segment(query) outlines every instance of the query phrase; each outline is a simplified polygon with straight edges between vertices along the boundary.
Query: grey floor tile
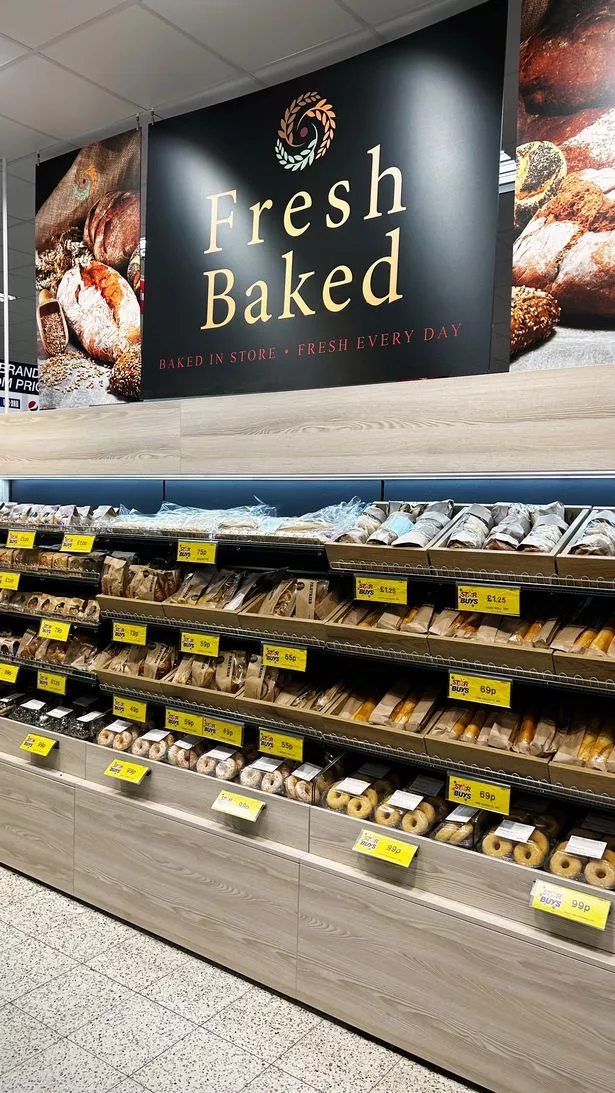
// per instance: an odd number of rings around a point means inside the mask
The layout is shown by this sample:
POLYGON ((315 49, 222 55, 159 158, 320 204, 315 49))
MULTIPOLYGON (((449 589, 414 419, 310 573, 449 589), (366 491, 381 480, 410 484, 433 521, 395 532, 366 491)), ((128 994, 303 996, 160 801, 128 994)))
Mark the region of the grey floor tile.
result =
POLYGON ((400 1058, 398 1054, 342 1027, 323 1020, 320 1025, 282 1055, 277 1061, 277 1067, 315 1087, 318 1093, 355 1093, 357 1088, 370 1090, 391 1071, 400 1058))
POLYGON ((41 939, 54 948, 82 962, 87 961, 106 951, 113 946, 131 938, 135 932, 132 928, 103 914, 89 908, 81 908, 82 913, 72 917, 62 925, 46 931, 41 935, 41 939))
POLYGON ((435 1072, 428 1067, 412 1060, 402 1059, 375 1087, 373 1093, 472 1093, 472 1088, 452 1078, 447 1077, 435 1072))
POLYGON ((35 1054, 56 1042, 59 1037, 50 1028, 26 1015, 10 1004, 0 1008, 0 1074, 3 1074, 15 1067, 33 1058, 35 1054))
POLYGON ((128 1079, 119 1086, 113 1089, 111 1093, 145 1093, 145 1087, 139 1084, 132 1079, 128 1079))
POLYGON ((136 991, 142 991, 161 978, 183 965, 188 965, 196 959, 173 947, 139 932, 133 931, 128 939, 107 949, 102 954, 85 962, 93 969, 99 971, 127 987, 136 991))
POLYGON ((151 1093, 238 1093, 265 1068, 264 1062, 203 1029, 198 1029, 135 1074, 135 1078, 151 1093))
POLYGON ((226 1039, 268 1062, 272 1062, 287 1049, 322 1023, 322 1019, 308 1010, 287 1000, 258 987, 252 987, 241 997, 216 1015, 206 1026, 207 1030, 226 1039))
POLYGON ((235 1003, 243 995, 251 989, 250 983, 224 970, 200 960, 194 960, 187 964, 183 964, 142 991, 148 997, 182 1016, 199 1024, 203 1024, 211 1018, 220 1010, 235 1003))
POLYGON ((31 896, 40 890, 40 886, 34 881, 11 871, 3 867, 0 867, 0 907, 13 903, 31 896))
POLYGON ((2 973, 0 977, 0 1003, 13 1001, 22 995, 77 967, 77 962, 30 937, 23 937, 23 940, 13 942, 4 952, 2 960, 2 973))
POLYGON ((18 998, 15 1003, 18 1008, 57 1031, 61 1036, 66 1036, 85 1024, 103 1015, 113 1008, 131 1000, 134 996, 127 988, 86 967, 79 966, 74 969, 18 998))
POLYGON ((284 1073, 275 1066, 271 1066, 260 1075, 244 1089, 241 1093, 317 1093, 314 1087, 308 1085, 296 1078, 284 1073))
POLYGON ((81 1027, 69 1035, 72 1041, 127 1076, 131 1076, 136 1070, 162 1053, 167 1054, 175 1043, 191 1032, 196 1031, 196 1026, 140 995, 133 995, 130 999, 81 1027))
POLYGON ((107 1093, 116 1088, 122 1077, 113 1068, 66 1040, 62 1040, 41 1052, 30 1061, 14 1069, 0 1078, 0 1093, 95 1093, 107 1093))
POLYGON ((22 932, 17 930, 8 923, 0 922, 0 953, 12 945, 23 942, 26 936, 22 932))
POLYGON ((0 919, 11 924, 18 929, 32 936, 40 937, 44 934, 49 934, 65 925, 67 921, 73 921, 86 910, 81 904, 56 891, 38 888, 36 892, 17 902, 0 908, 0 919))

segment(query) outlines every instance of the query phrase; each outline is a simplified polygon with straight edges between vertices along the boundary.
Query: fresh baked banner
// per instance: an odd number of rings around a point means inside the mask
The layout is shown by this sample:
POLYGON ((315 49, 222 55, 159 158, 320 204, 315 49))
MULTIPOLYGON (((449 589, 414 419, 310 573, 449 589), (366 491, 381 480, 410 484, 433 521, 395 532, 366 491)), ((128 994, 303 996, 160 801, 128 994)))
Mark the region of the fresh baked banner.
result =
POLYGON ((479 373, 489 371, 496 229, 506 3, 490 1, 396 42, 293 81, 233 101, 155 124, 150 131, 148 155, 147 269, 144 328, 143 397, 159 397, 300 389, 479 373))
POLYGON ((39 387, 41 409, 111 403, 140 397, 141 358, 140 259, 141 217, 140 173, 141 157, 140 131, 134 131, 90 145, 76 152, 43 163, 37 168, 35 229, 39 387))
POLYGON ((615 363, 615 3, 602 0, 524 0, 522 9, 515 225, 517 236, 514 247, 511 340, 512 370, 615 363))

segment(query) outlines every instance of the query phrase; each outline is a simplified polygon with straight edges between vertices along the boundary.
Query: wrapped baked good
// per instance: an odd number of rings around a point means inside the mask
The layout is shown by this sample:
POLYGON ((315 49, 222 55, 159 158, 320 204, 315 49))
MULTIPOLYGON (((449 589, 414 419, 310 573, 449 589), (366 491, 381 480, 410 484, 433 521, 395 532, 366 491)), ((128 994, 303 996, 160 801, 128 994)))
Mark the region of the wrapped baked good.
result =
POLYGON ((615 512, 608 510, 601 510, 591 516, 578 537, 573 544, 570 550, 571 554, 606 556, 615 556, 615 512))
POLYGON ((57 706, 49 709, 39 717, 38 724, 39 728, 58 733, 65 733, 73 710, 69 707, 57 706))
POLYGON ((384 798, 390 796, 397 787, 398 781, 387 764, 367 763, 362 766, 355 775, 338 780, 328 789, 321 802, 324 806, 334 811, 341 811, 354 818, 362 820, 372 819, 376 810, 384 798))
POLYGON ((175 737, 165 728, 154 728, 137 737, 131 744, 130 749, 132 754, 139 757, 144 757, 154 761, 163 761, 168 759, 169 750, 175 745, 175 737))
POLYGON ((14 719, 23 723, 33 725, 38 725, 39 718, 49 707, 49 703, 38 699, 28 699, 16 707, 13 714, 14 719))
POLYGON ((183 737, 170 744, 167 755, 167 760, 170 765, 189 770, 196 770, 198 761, 204 750, 204 743, 197 738, 183 737))
POLYGON ((235 694, 244 686, 248 663, 248 654, 242 650, 230 650, 224 652, 217 660, 215 675, 215 689, 223 692, 235 694))
POLYGON ((264 664, 262 656, 253 653, 249 660, 246 673, 243 697, 251 699, 273 702, 279 689, 279 682, 280 670, 274 667, 270 667, 264 664))
POLYGON ((98 735, 101 729, 109 720, 109 716, 106 710, 98 708, 92 708, 83 713, 79 713, 79 706, 74 702, 72 716, 68 721, 64 730, 66 734, 78 739, 91 741, 98 735))
POLYGON ((24 633, 19 643, 17 651, 18 656, 25 659, 34 659, 38 650, 46 639, 40 637, 35 629, 27 629, 24 633))
POLYGON ((239 777, 240 784, 253 789, 258 789, 265 793, 283 795, 285 781, 298 765, 293 760, 284 760, 268 756, 262 756, 249 765, 244 767, 240 772, 239 777))
POLYGON ((615 614, 609 617, 594 638, 588 648, 588 656, 593 657, 602 658, 615 656, 615 614))
POLYGON ((522 810, 512 810, 508 818, 501 818, 491 825, 490 829, 481 839, 479 849, 484 854, 501 860, 510 861, 527 868, 538 869, 544 866, 549 855, 551 840, 549 828, 545 820, 542 824, 540 818, 522 810))
POLYGON ((545 515, 537 517, 529 534, 521 541, 519 549, 531 553, 548 553, 553 551, 562 538, 568 527, 566 520, 556 515, 545 515))
POLYGON ((101 592, 105 595, 119 597, 125 596, 128 582, 129 567, 136 561, 136 554, 127 552, 114 552, 105 557, 103 565, 101 581, 101 592))
POLYGON ((509 504, 502 503, 494 506, 493 511, 495 524, 484 543, 485 549, 492 550, 516 550, 521 542, 528 534, 532 525, 531 512, 528 506, 519 503, 509 504))
POLYGON ((615 836, 591 831, 581 828, 573 830, 567 838, 557 843, 549 861, 549 871, 555 875, 574 881, 584 881, 589 884, 609 890, 615 889, 615 836))
POLYGON ((521 722, 519 714, 509 710, 498 710, 489 714, 488 719, 490 729, 487 743, 489 747, 508 751, 512 751, 521 722))
POLYGON ((124 595, 130 599, 140 599, 158 602, 162 602, 177 591, 181 582, 181 574, 178 568, 168 568, 162 563, 153 563, 149 566, 133 564, 128 567, 128 575, 124 595))
POLYGON ((212 578, 199 601, 197 606, 219 609, 224 609, 237 593, 241 584, 242 578, 242 571, 219 570, 212 578))
POLYGON ((558 746, 553 762, 576 766, 583 766, 592 754, 595 745, 599 736, 603 715, 600 711, 595 712, 585 708, 576 712, 567 731, 558 734, 557 742, 558 746))
POLYGON ((291 617, 295 611, 297 579, 293 577, 286 577, 277 583, 264 598, 258 612, 263 615, 283 617, 291 617))
POLYGON ((484 545, 490 530, 493 525, 493 515, 490 509, 482 505, 476 504, 469 507, 465 512, 456 522, 448 539, 447 546, 456 549, 481 549, 484 545))
POLYGON ((454 846, 472 849, 485 826, 485 814, 480 812, 477 808, 464 805, 453 808, 446 817, 429 835, 436 841, 447 843, 454 846))
POLYGON ((168 602, 178 604, 190 606, 196 606, 203 595, 214 576, 214 570, 203 569, 186 575, 178 589, 168 597, 168 602))
POLYGON ((375 822, 384 826, 397 828, 413 835, 426 835, 445 817, 450 807, 440 795, 444 787, 444 783, 442 779, 420 775, 404 790, 397 790, 385 797, 375 810, 374 817, 375 822))
POLYGON ((450 522, 454 503, 450 500, 428 504, 424 511, 416 520, 412 529, 408 532, 397 537, 392 545, 414 548, 425 548, 436 536, 440 534, 450 522))
POLYGON ((305 804, 317 804, 327 792, 333 783, 336 776, 336 765, 323 766, 318 764, 306 762, 297 767, 286 779, 284 788, 286 796, 305 804))
POLYGON ((400 510, 391 514, 387 518, 369 537, 367 543, 377 543, 388 546, 393 545, 400 536, 406 536, 414 527, 414 522, 409 512, 400 510))
POLYGON ((407 606, 399 625, 400 632, 404 632, 420 634, 428 634, 434 615, 434 604, 423 604, 419 606, 407 606))
POLYGON ((150 679, 161 679, 168 674, 177 663, 179 656, 176 647, 164 643, 154 642, 148 642, 145 648, 145 655, 138 674, 150 679))
POLYGON ((200 756, 196 765, 197 772, 212 776, 219 780, 233 781, 245 767, 245 757, 243 751, 224 745, 218 745, 200 756))
POLYGON ((0 635, 0 657, 9 657, 11 658, 17 655, 20 645, 20 638, 9 632, 2 632, 0 635))

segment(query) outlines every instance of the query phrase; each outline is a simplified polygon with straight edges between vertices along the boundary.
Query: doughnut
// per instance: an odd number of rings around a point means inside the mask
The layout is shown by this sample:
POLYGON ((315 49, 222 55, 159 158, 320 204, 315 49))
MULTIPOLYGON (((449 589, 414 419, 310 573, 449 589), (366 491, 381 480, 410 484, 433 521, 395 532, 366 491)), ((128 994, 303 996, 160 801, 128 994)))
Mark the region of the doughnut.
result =
POLYGON ((482 853, 495 858, 500 858, 512 856, 513 852, 513 843, 509 840, 503 838, 491 831, 483 840, 481 846, 482 853))
POLYGON ((366 794, 359 797, 352 797, 347 806, 347 814, 355 818, 364 819, 368 818, 373 812, 374 806, 368 797, 366 790, 366 794))
POLYGON ((405 814, 402 818, 401 824, 402 828, 406 833, 420 835, 427 833, 430 826, 430 821, 424 812, 420 810, 420 807, 405 814))
POLYGON ((319 796, 321 796, 328 790, 332 783, 331 778, 323 774, 317 776, 315 780, 315 793, 319 796))
POLYGON ((548 854, 549 848, 549 840, 544 832, 536 828, 529 838, 529 842, 536 844, 544 857, 548 854))
POLYGON ((216 760, 205 753, 198 759, 196 768, 197 772, 208 775, 212 775, 216 767, 216 760))
POLYGON ((448 840, 451 844, 458 845, 473 836, 474 830, 473 823, 467 822, 460 825, 456 824, 454 826, 458 829, 453 831, 448 840))
POLYGON ((168 744, 164 741, 154 741, 150 747, 149 758, 155 761, 161 761, 166 757, 168 750, 168 744))
POLYGON ((113 745, 114 749, 122 751, 127 751, 135 741, 138 735, 136 731, 128 729, 116 734, 113 741, 113 745))
POLYGON ((138 756, 145 757, 149 756, 150 742, 140 737, 139 739, 135 740, 131 748, 131 754, 138 756))
POLYGON ((264 774, 262 781, 261 788, 263 792, 268 793, 278 794, 282 792, 284 784, 284 779, 281 770, 279 769, 264 774))
POLYGON ((416 812, 417 811, 421 812, 426 818, 430 826, 436 822, 436 810, 432 804, 427 800, 425 799, 418 804, 416 812))
MULTIPOLYGON (((314 798, 315 788, 312 783, 304 780, 299 780, 296 782, 295 793, 296 799, 304 803, 311 804, 314 798)), ((291 778, 287 780, 287 785, 292 779, 292 775, 291 778)))
POLYGON ((112 747, 115 734, 112 730, 104 728, 98 734, 96 740, 97 744, 104 747, 112 747))
MULTIPOLYGON (((194 748, 184 749, 186 748, 179 748, 176 759, 176 765, 183 769, 195 769, 198 757, 194 748)), ((169 760, 170 758, 170 750, 169 752, 169 760)))
POLYGON ((590 861, 585 868, 585 879, 590 884, 607 889, 611 889, 615 888, 615 865, 611 862, 605 859, 590 861))
POLYGON ((341 810, 346 809, 351 799, 349 793, 339 792, 335 785, 328 790, 326 798, 326 806, 333 810, 341 810))
POLYGON ((384 826, 399 827, 402 819, 401 813, 396 809, 384 803, 377 808, 375 814, 375 822, 384 826))
POLYGON ((608 849, 604 852, 602 860, 608 862, 613 865, 615 865, 615 853, 610 849, 608 849))
POLYGON ((245 767, 246 759, 242 752, 237 752, 231 757, 236 766, 237 772, 241 771, 245 767))
POLYGON ((556 850, 552 856, 550 861, 549 868, 551 872, 561 877, 574 878, 579 876, 582 871, 582 864, 580 859, 562 850, 556 850))
POLYGON ((361 797, 366 797, 370 804, 372 809, 375 809, 378 805, 380 799, 379 795, 373 786, 369 786, 362 792, 361 797))
POLYGON ((260 788, 263 779, 263 775, 261 771, 248 767, 241 771, 240 776, 240 783, 245 786, 252 788, 260 788))
POLYGON ((289 798, 296 799, 296 792, 298 783, 298 779, 292 775, 287 778, 285 785, 285 790, 286 794, 289 798))
POLYGON ((214 775, 216 779, 231 781, 235 779, 239 771, 238 765, 236 759, 230 756, 228 759, 218 761, 215 765, 214 775))
POLYGON ((514 846, 513 855, 514 860, 518 865, 530 868, 538 868, 542 866, 545 860, 546 855, 535 841, 531 841, 526 843, 519 843, 514 846))

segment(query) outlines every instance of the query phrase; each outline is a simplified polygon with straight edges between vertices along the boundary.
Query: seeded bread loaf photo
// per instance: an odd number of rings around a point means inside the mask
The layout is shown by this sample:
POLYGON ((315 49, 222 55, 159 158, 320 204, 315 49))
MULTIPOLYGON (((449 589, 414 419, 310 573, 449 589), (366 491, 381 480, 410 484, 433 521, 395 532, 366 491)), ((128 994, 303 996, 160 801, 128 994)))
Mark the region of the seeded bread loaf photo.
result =
POLYGON ((118 272, 107 265, 95 261, 85 266, 75 266, 64 275, 58 287, 57 299, 62 306, 71 331, 75 334, 88 354, 102 361, 113 363, 132 345, 140 343, 140 309, 136 296, 128 283, 118 272))

